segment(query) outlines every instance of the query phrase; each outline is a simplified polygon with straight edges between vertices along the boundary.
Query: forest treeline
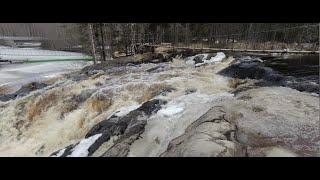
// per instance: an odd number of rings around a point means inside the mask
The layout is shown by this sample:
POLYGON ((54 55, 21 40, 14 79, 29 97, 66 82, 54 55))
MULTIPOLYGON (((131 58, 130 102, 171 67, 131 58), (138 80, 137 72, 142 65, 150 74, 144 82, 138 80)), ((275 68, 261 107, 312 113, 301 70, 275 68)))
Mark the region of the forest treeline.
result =
MULTIPOLYGON (((319 24, 315 23, 92 23, 94 40, 96 46, 98 51, 104 47, 109 53, 118 50, 126 52, 132 51, 132 45, 139 43, 151 43, 156 44, 163 43, 167 43, 183 45, 202 44, 211 47, 224 47, 226 44, 244 42, 245 43, 284 43, 288 44, 292 43, 301 44, 306 43, 313 44, 313 47, 318 47, 319 41, 319 24)), ((48 41, 44 43, 45 47, 51 49, 76 49, 91 54, 91 47, 88 23, 4 23, 0 25, 0 36, 39 36, 48 38, 48 41)))
MULTIPOLYGON (((141 43, 150 43, 157 44, 162 43, 181 44, 185 45, 196 44, 205 44, 209 46, 219 45, 223 47, 224 44, 237 42, 260 43, 270 42, 293 43, 299 44, 304 43, 319 44, 319 24, 301 23, 292 23, 288 24, 282 23, 98 23, 93 24, 94 36, 97 47, 101 47, 101 45, 108 46, 111 53, 114 49, 126 51, 130 50, 132 44, 141 43)), ((78 24, 74 27, 81 32, 81 41, 84 47, 89 45, 89 38, 87 24, 78 24)))

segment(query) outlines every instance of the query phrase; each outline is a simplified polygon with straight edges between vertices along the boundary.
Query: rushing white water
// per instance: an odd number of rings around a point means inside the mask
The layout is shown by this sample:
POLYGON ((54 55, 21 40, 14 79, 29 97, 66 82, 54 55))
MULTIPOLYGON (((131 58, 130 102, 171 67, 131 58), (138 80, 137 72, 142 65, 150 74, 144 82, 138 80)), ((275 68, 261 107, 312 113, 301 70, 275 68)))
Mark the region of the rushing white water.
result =
MULTIPOLYGON (((229 65, 231 59, 210 65, 196 68, 191 68, 187 66, 184 60, 175 59, 172 63, 144 64, 117 68, 113 69, 120 72, 113 75, 105 73, 94 75, 85 80, 73 81, 68 79, 59 81, 50 88, 35 91, 26 96, 7 102, 0 102, 0 156, 47 156, 59 149, 63 148, 73 143, 79 142, 92 127, 99 122, 106 119, 115 113, 120 117, 139 107, 142 103, 154 98, 167 100, 168 102, 160 111, 149 119, 142 139, 135 142, 130 151, 130 156, 157 156, 165 149, 170 140, 182 134, 187 126, 208 110, 220 98, 228 98, 233 95, 225 93, 231 89, 228 85, 228 78, 218 75, 217 72, 229 65), (147 70, 158 66, 162 66, 161 70, 148 72, 147 70), (175 90, 165 94, 159 93, 169 88, 174 88, 175 90), (194 93, 186 94, 187 89, 197 89, 194 93), (80 96, 84 98, 71 98, 80 96)), ((77 153, 77 155, 85 155, 85 153, 77 153)))

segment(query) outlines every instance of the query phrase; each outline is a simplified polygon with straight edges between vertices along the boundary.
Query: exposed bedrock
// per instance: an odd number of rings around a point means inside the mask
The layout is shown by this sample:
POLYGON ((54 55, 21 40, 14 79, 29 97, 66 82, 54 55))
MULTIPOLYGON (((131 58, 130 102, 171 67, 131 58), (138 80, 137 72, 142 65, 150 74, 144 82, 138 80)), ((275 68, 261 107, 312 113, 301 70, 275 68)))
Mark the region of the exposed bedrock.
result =
POLYGON ((182 156, 212 156, 217 157, 222 156, 226 157, 231 156, 320 156, 320 135, 319 112, 319 99, 309 94, 300 92, 289 88, 281 87, 264 87, 262 88, 254 89, 239 93, 233 100, 228 100, 216 105, 187 128, 184 134, 172 140, 167 149, 161 156, 165 157, 182 156))
MULTIPOLYGON (((94 136, 94 135, 101 134, 101 136, 95 140, 93 144, 88 148, 88 156, 90 156, 104 143, 108 141, 113 137, 117 137, 117 139, 114 143, 109 149, 105 149, 105 153, 103 153, 103 156, 126 156, 129 150, 129 145, 138 139, 140 134, 144 132, 144 127, 148 118, 154 113, 155 113, 162 107, 160 106, 167 102, 161 100, 155 99, 144 103, 137 109, 130 112, 126 115, 121 117, 115 116, 114 115, 107 119, 102 121, 94 126, 86 135, 85 138, 87 139, 94 136)), ((78 143, 67 146, 63 152, 62 156, 67 156, 71 154, 78 143)), ((61 150, 59 150, 51 154, 51 156, 58 154, 61 150)))

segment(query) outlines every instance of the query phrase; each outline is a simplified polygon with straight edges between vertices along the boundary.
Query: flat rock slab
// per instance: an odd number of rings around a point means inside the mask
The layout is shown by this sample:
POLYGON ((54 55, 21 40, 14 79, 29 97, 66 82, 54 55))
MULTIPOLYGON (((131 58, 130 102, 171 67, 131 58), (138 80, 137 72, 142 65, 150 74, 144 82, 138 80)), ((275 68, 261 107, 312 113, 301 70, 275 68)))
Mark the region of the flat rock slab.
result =
POLYGON ((311 95, 307 93, 303 93, 289 88, 279 87, 265 87, 263 88, 253 89, 239 94, 238 97, 251 97, 238 103, 234 103, 228 108, 238 109, 239 117, 234 121, 236 126, 236 137, 239 142, 248 146, 255 147, 282 146, 292 150, 294 152, 301 156, 320 156, 320 134, 319 111, 319 98, 311 95))
POLYGON ((263 157, 270 156, 274 157, 279 156, 286 156, 290 157, 297 156, 320 156, 320 132, 319 109, 319 98, 312 95, 288 88, 282 87, 263 87, 239 93, 235 98, 223 101, 219 104, 217 104, 187 128, 184 134, 172 140, 167 149, 161 156, 166 157, 195 156, 208 156, 212 157, 225 156, 248 156, 263 157))

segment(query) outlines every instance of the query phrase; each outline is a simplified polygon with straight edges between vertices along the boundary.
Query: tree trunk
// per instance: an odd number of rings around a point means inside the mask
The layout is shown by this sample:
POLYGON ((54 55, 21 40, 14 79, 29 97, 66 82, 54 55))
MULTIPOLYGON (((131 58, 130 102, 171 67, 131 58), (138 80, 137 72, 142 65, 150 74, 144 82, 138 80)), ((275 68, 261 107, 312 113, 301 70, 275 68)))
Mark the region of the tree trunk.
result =
POLYGON ((93 28, 91 23, 88 24, 89 28, 89 35, 91 40, 92 50, 94 64, 96 64, 96 52, 94 40, 93 32, 93 28))
POLYGON ((102 60, 105 61, 106 61, 105 48, 104 42, 104 38, 103 27, 102 28, 103 24, 101 23, 99 23, 100 32, 101 36, 101 43, 102 49, 101 47, 102 53, 102 60))

